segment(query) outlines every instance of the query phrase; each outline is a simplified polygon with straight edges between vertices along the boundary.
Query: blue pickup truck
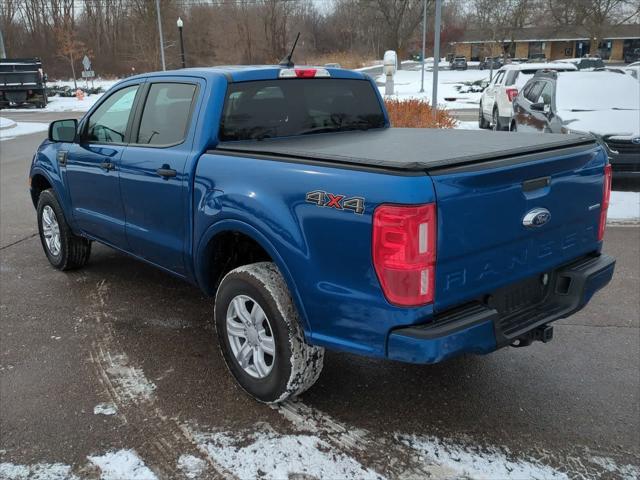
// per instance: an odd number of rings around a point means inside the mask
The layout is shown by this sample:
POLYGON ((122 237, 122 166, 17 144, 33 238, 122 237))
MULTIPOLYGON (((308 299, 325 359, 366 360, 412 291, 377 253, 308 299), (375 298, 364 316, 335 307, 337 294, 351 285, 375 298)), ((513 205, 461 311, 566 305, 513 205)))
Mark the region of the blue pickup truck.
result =
POLYGON ((309 388, 320 375, 325 348, 406 362, 435 363, 460 354, 484 354, 505 346, 523 346, 552 339, 552 322, 580 310, 612 277, 615 259, 601 253, 612 176, 605 151, 591 136, 392 128, 379 91, 368 75, 341 69, 256 66, 189 69, 139 75, 119 82, 80 120, 56 120, 34 157, 30 172, 30 187, 43 249, 52 266, 63 271, 86 265, 95 240, 191 282, 215 298, 213 317, 223 358, 241 387, 262 402, 280 402, 309 388))

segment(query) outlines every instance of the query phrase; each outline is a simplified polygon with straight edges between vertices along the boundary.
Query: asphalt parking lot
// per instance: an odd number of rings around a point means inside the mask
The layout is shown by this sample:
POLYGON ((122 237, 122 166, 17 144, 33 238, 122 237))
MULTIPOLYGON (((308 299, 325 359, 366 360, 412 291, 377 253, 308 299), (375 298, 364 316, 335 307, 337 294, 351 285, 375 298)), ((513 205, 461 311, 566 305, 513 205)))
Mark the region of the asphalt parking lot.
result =
MULTIPOLYGON (((521 349, 506 348, 488 356, 468 356, 432 366, 414 366, 328 352, 320 381, 297 401, 273 408, 248 399, 227 373, 211 324, 213 302, 194 287, 106 247, 95 245, 89 265, 82 270, 62 274, 50 267, 42 251, 26 182, 30 160, 44 132, 0 141, 0 479, 36 477, 38 472, 60 473, 63 478, 153 478, 319 478, 637 478, 640 471, 640 228, 636 226, 609 226, 604 250, 618 259, 614 281, 581 312, 556 324, 554 341, 521 349), (130 468, 119 476, 106 477, 105 472, 127 462, 130 468)), ((8 117, 18 120, 47 122, 66 115, 31 112, 8 117)))

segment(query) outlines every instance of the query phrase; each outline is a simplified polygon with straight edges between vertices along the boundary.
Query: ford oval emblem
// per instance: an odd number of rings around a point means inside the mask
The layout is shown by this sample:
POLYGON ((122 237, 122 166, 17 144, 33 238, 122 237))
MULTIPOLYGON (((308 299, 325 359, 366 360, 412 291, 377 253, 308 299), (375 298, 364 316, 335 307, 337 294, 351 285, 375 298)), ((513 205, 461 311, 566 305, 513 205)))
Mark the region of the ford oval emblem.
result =
POLYGON ((522 221, 523 225, 527 228, 535 228, 540 227, 544 225, 550 221, 551 215, 547 209, 543 208, 536 208, 528 212, 527 212, 522 221))
POLYGON ((631 143, 632 143, 636 145, 640 145, 640 136, 636 137, 635 137, 631 139, 631 143))

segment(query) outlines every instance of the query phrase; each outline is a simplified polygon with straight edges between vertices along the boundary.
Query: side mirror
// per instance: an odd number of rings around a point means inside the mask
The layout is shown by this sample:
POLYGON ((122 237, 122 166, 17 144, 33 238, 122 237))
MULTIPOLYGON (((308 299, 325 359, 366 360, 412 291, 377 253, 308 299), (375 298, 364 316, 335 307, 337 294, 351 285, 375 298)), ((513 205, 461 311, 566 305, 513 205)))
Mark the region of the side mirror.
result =
POLYGON ((538 102, 536 103, 532 103, 531 106, 531 110, 543 112, 545 112, 549 107, 548 105, 542 102, 538 102))
POLYGON ((78 123, 76 119, 70 119, 66 120, 58 120, 51 123, 49 127, 48 135, 48 139, 53 142, 75 142, 76 140, 77 129, 78 123))

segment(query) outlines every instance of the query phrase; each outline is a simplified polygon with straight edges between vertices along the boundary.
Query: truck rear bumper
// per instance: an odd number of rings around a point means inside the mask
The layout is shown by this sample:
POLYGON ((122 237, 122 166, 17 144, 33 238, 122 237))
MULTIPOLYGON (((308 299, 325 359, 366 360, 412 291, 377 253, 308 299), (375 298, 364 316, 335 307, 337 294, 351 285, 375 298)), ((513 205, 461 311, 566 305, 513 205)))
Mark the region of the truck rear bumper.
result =
POLYGON ((615 259, 607 255, 591 255, 549 272, 500 289, 478 301, 472 302, 437 315, 433 321, 427 324, 404 327, 392 331, 388 339, 387 352, 388 358, 411 363, 435 363, 465 353, 485 354, 528 336, 537 327, 571 315, 584 307, 595 293, 609 283, 614 272, 615 259))

